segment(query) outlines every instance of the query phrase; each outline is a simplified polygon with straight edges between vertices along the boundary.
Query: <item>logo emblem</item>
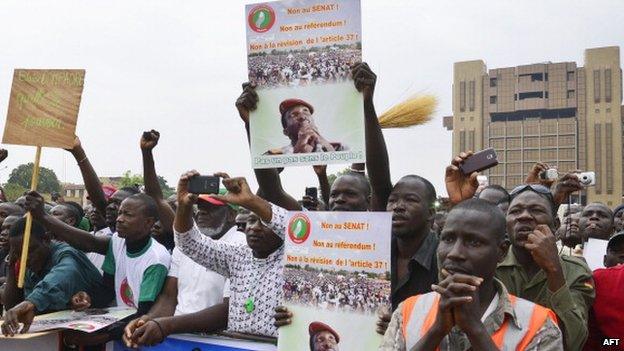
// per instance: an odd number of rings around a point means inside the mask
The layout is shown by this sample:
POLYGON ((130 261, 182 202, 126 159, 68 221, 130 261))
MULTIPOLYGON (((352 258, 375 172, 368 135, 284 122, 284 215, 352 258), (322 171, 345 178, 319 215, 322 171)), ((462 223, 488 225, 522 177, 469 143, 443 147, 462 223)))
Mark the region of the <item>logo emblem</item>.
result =
POLYGON ((269 6, 265 4, 261 4, 251 9, 248 16, 248 24, 252 30, 258 33, 262 33, 266 32, 271 29, 275 22, 276 18, 274 10, 269 6))
POLYGON ((310 235, 311 229, 311 224, 310 220, 307 216, 301 213, 292 217, 289 223, 288 228, 288 234, 292 242, 296 244, 300 244, 306 241, 310 235))
POLYGON ((120 286, 120 290, 119 293, 122 300, 127 306, 132 307, 136 307, 133 300, 133 293, 131 288, 129 284, 128 283, 127 278, 128 277, 124 278, 120 286))

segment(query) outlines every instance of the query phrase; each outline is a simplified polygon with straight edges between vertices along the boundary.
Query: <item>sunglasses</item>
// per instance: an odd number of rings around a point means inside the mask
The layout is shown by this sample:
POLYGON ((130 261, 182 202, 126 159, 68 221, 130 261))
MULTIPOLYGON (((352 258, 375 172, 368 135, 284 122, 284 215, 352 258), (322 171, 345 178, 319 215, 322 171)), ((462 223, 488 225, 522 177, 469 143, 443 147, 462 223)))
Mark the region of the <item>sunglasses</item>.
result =
POLYGON ((526 184, 515 187, 510 193, 510 197, 512 200, 519 195, 524 192, 529 191, 536 193, 541 196, 545 197, 551 204, 552 209, 555 214, 557 206, 554 201, 554 198, 549 188, 542 185, 536 184, 526 184))

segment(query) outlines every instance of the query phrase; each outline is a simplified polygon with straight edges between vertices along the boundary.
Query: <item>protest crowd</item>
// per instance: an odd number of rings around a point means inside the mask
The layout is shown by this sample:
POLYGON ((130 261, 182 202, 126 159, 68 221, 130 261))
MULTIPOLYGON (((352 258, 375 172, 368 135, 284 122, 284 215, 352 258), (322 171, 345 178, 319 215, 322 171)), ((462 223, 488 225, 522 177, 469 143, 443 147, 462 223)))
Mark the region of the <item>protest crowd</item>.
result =
POLYGON ((330 50, 320 51, 287 52, 262 56, 250 56, 248 60, 250 82, 258 86, 278 87, 283 86, 303 86, 312 83, 341 82, 349 78, 351 65, 355 63, 361 51, 353 49, 330 50))
POLYGON ((386 281, 369 277, 360 273, 336 274, 325 272, 309 271, 284 268, 284 276, 286 281, 284 285, 284 299, 307 306, 312 306, 323 309, 332 309, 338 307, 354 312, 365 313, 376 313, 380 308, 388 303, 389 285, 386 281))
MULTIPOLYGON (((63 331, 65 349, 100 350, 109 340, 119 340, 131 348, 161 344, 170 334, 227 331, 241 336, 277 338, 280 327, 291 324, 298 316, 283 305, 285 296, 322 309, 348 306, 353 311, 376 315, 382 350, 599 350, 604 340, 624 336, 624 258, 623 205, 613 209, 599 203, 570 207, 560 220, 557 209, 583 187, 574 171, 549 181, 539 175, 551 167, 538 162, 511 192, 496 186, 479 187, 476 171, 465 175, 459 167, 474 154, 469 149, 454 157, 442 174, 451 205, 442 212, 436 209, 437 194, 431 182, 415 173, 402 175, 396 183, 391 182, 390 159, 373 103, 377 76, 366 63, 353 63, 349 50, 324 55, 290 54, 250 60, 251 80, 266 85, 352 78, 355 89, 363 95, 366 153, 366 164, 353 164, 329 186, 325 165, 303 168, 299 172, 315 172, 319 179, 319 199, 297 198, 283 190, 279 168, 253 169, 259 188, 251 189, 246 179, 217 172, 224 189, 212 194, 196 194, 189 189, 198 171, 181 169, 175 197, 165 198, 158 182, 157 163, 175 162, 156 158, 157 144, 166 141, 167 133, 150 130, 136 135, 142 152, 144 187, 104 188, 78 136, 69 150, 83 178, 90 202, 86 207, 59 199, 51 202, 35 191, 29 191, 14 202, 0 202, 0 302, 3 308, 2 335, 11 336, 28 331, 36 315, 53 311, 126 306, 136 308, 135 314, 94 333, 63 331), (283 263, 288 211, 315 211, 321 208, 328 211, 391 212, 391 288, 381 281, 351 273, 341 277, 310 271, 283 270, 283 263), (606 240, 605 267, 592 272, 583 258, 583 243, 592 238, 606 240), (19 267, 27 213, 33 217, 27 267, 19 267), (23 290, 17 283, 19 269, 27 269, 23 290)), ((260 101, 254 84, 244 84, 231 118, 241 118, 241 147, 249 140, 250 113, 260 101)), ((302 104, 290 103, 282 113, 286 122, 302 104)), ((318 132, 310 127, 307 133, 292 132, 294 147, 297 138, 318 132)), ((315 334, 325 327, 319 323, 310 326, 311 345, 315 334)))

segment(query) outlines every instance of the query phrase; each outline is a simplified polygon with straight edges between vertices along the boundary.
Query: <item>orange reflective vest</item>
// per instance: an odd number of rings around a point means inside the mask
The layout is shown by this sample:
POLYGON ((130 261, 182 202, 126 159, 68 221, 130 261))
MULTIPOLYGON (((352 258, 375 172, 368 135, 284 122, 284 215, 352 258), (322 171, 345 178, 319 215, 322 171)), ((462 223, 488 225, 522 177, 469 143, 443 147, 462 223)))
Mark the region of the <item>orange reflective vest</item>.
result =
MULTIPOLYGON (((506 317, 499 329, 493 333, 492 340, 499 350, 525 350, 539 330, 544 326, 548 319, 557 324, 556 315, 549 309, 531 302, 509 294, 509 300, 514 309, 518 323, 523 328, 520 329, 506 317)), ((402 309, 403 320, 402 331, 406 345, 406 349, 410 350, 431 327, 436 319, 440 295, 434 292, 413 296, 404 301, 402 309)))

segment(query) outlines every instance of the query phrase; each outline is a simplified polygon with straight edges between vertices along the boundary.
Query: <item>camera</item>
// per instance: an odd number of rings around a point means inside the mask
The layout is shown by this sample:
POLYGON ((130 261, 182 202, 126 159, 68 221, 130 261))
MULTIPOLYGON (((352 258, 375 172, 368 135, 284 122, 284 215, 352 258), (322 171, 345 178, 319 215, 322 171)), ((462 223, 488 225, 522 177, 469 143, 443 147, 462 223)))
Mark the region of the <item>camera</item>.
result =
POLYGON ((596 182, 595 172, 591 171, 587 172, 583 172, 579 173, 576 174, 582 186, 585 187, 593 186, 597 183, 596 182))
POLYGON ((540 172, 539 177, 542 180, 557 180, 559 176, 557 169, 551 168, 547 169, 547 170, 540 172))

